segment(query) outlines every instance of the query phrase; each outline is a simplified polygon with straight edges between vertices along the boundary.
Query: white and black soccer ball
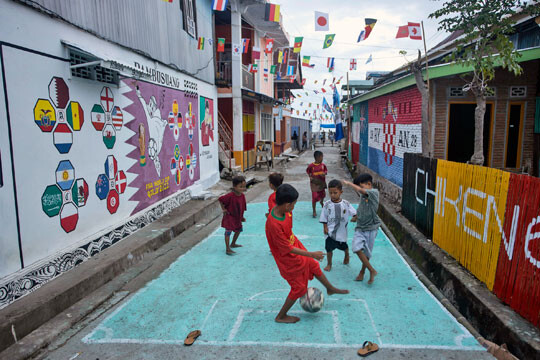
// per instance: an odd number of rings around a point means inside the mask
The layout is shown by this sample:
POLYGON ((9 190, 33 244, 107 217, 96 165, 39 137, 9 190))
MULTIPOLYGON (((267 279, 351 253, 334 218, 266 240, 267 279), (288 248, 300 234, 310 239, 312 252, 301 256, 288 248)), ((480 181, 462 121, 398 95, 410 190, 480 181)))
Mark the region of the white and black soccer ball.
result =
POLYGON ((320 289, 313 287, 309 287, 305 295, 300 298, 300 304, 303 309, 307 312, 314 313, 320 311, 324 304, 324 295, 320 289))

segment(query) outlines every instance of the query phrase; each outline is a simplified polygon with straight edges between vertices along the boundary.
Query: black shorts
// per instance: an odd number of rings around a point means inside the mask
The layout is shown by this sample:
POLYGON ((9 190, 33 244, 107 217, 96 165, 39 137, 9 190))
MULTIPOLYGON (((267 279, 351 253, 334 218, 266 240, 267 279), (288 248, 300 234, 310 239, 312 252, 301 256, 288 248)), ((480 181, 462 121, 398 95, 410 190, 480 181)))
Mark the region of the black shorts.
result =
POLYGON ((325 248, 326 252, 331 252, 337 248, 338 249, 344 251, 348 250, 348 246, 346 242, 341 242, 337 241, 329 236, 326 239, 325 248))

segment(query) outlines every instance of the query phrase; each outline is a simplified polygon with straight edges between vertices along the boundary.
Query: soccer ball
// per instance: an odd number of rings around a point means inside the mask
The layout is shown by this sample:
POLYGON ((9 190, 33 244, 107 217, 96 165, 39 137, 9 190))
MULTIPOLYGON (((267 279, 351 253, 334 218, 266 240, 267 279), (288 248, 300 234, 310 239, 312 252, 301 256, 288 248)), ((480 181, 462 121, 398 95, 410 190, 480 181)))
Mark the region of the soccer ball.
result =
POLYGON ((324 295, 320 289, 313 287, 309 287, 305 295, 300 298, 300 304, 303 309, 307 312, 314 313, 319 311, 323 307, 324 301, 324 295))

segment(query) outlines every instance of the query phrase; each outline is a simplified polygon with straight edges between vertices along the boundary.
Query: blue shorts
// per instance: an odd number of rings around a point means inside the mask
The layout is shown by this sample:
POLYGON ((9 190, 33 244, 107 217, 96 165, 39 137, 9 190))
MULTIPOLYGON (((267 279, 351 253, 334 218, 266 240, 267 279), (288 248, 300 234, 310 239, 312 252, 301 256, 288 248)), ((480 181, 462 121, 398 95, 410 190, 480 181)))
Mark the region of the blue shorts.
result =
POLYGON ((230 236, 233 232, 237 233, 241 233, 243 231, 243 227, 238 228, 240 229, 234 230, 227 230, 226 228, 225 232, 225 236, 230 236))

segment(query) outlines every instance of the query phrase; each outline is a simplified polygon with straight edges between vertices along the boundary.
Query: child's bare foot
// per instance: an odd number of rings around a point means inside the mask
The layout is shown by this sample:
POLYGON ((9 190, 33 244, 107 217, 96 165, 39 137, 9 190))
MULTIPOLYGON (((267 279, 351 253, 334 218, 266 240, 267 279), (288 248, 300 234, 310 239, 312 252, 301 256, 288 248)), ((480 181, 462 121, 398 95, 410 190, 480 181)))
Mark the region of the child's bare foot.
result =
POLYGON ((238 248, 243 246, 239 244, 231 244, 231 248, 238 248))
POLYGON ((276 322, 281 323, 295 323, 301 320, 299 319, 301 318, 294 316, 284 315, 286 316, 284 316, 280 318, 276 317, 275 320, 276 322))
POLYGON ((376 271, 372 271, 374 272, 370 272, 370 280, 369 278, 368 284, 372 284, 374 281, 375 276, 378 274, 376 271))
POLYGON ((331 265, 327 265, 324 269, 324 271, 331 271, 332 266, 331 265))
POLYGON ((349 264, 350 257, 349 259, 349 253, 345 253, 345 255, 343 263, 344 264, 346 265, 349 264))
POLYGON ((360 272, 358 276, 355 279, 355 281, 363 281, 364 277, 364 273, 362 272, 360 272))
POLYGON ((236 253, 236 252, 231 249, 227 249, 226 252, 227 255, 232 255, 236 253))
POLYGON ((329 296, 335 294, 348 294, 349 292, 349 290, 337 289, 339 288, 332 287, 327 289, 327 293, 329 296))
POLYGON ((313 218, 316 218, 317 216, 317 214, 315 210, 313 213, 313 218))

